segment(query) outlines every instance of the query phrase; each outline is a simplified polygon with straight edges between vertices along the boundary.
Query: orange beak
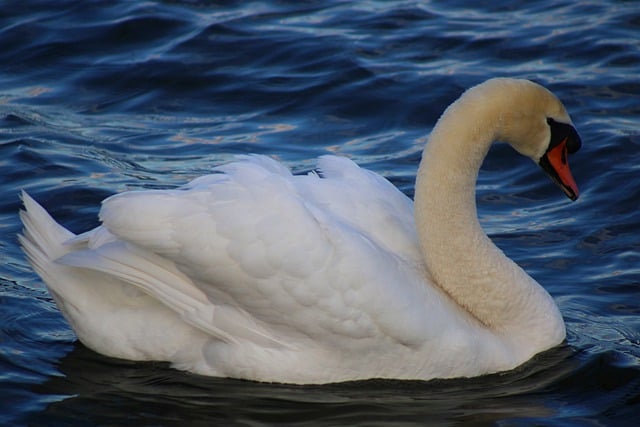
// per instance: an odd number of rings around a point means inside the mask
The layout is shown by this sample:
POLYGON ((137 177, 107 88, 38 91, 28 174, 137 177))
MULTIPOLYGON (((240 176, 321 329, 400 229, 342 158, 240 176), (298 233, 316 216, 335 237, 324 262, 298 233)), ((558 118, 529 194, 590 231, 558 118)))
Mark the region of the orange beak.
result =
POLYGON ((568 138, 564 138, 561 142, 548 150, 540 160, 539 164, 551 178, 573 202, 579 197, 579 191, 576 183, 571 173, 568 162, 568 151, 567 144, 568 138))

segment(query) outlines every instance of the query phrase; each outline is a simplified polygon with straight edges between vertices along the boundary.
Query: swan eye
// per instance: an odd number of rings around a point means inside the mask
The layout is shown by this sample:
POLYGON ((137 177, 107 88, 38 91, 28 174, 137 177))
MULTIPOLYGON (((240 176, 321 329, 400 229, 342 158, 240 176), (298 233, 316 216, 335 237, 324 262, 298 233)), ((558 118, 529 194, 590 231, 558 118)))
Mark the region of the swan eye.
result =
POLYGON ((574 127, 569 124, 559 122, 551 118, 547 118, 547 122, 550 128, 551 137, 547 151, 549 151, 561 144, 565 144, 566 147, 569 154, 572 154, 578 151, 582 147, 581 139, 574 127))

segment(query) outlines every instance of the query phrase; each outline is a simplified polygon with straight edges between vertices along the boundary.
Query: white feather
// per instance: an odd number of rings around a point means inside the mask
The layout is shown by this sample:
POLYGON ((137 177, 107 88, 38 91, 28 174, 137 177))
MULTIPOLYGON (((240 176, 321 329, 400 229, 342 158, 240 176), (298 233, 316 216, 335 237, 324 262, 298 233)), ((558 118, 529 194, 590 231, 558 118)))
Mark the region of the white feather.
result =
MULTIPOLYGON (((267 381, 317 383, 378 377, 427 379, 437 377, 470 376, 512 368, 542 350, 558 343, 564 336, 564 325, 549 295, 490 243, 475 223, 475 205, 462 212, 455 207, 466 202, 472 189, 447 188, 450 177, 463 176, 474 182, 477 170, 445 169, 456 162, 441 164, 444 178, 429 176, 426 170, 438 171, 437 157, 429 168, 422 166, 418 182, 422 208, 433 194, 443 205, 416 211, 421 222, 414 222, 414 203, 380 175, 363 169, 345 157, 323 156, 318 163, 319 173, 293 176, 287 168, 269 157, 253 155, 215 168, 214 173, 174 190, 128 192, 105 199, 100 214, 102 226, 77 236, 60 227, 30 196, 23 194, 26 211, 20 213, 26 229, 20 240, 29 259, 43 279, 81 341, 93 349, 116 357, 172 361, 175 367, 199 373, 267 381), (507 307, 486 314, 496 304, 507 307)), ((472 139, 458 129, 435 128, 434 149, 441 162, 464 154, 462 148, 485 155, 464 145, 446 144, 447 137, 472 139)), ((477 105, 478 100, 471 95, 461 98, 459 109, 477 105)), ((464 164, 480 163, 481 157, 465 159, 464 164)), ((492 135, 485 135, 482 144, 490 144, 492 135)), ((468 114, 485 114, 478 107, 468 114)), ((453 108, 444 118, 460 112, 453 108)))

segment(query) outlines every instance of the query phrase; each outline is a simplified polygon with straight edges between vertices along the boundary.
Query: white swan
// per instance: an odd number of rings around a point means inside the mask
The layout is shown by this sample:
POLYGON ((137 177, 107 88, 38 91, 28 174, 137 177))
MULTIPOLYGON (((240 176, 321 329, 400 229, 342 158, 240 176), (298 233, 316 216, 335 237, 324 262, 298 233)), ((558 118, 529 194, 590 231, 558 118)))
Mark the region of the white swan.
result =
POLYGON ((492 243, 478 223, 475 201, 475 181, 482 161, 494 139, 505 141, 543 167, 572 200, 579 194, 567 164, 567 154, 577 150, 581 142, 563 105, 545 88, 525 80, 493 79, 471 89, 445 111, 429 138, 417 176, 415 204, 382 177, 343 158, 328 156, 319 159, 320 175, 293 176, 284 166, 265 156, 246 156, 176 190, 127 192, 105 199, 100 214, 103 226, 76 236, 58 224, 24 192, 22 247, 81 342, 102 354, 126 359, 170 361, 177 368, 201 374, 288 383, 321 383, 372 378, 422 379, 475 376, 514 368, 533 356, 562 342, 566 335, 563 320, 551 296, 492 243))

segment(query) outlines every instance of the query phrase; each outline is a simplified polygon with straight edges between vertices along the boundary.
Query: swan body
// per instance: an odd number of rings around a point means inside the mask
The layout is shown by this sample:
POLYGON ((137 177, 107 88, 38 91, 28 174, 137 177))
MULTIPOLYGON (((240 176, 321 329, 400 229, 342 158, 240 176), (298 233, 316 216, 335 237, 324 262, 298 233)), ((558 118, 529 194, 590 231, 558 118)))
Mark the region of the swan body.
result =
POLYGON ((296 176, 275 160, 262 156, 244 156, 178 189, 128 192, 105 199, 100 212, 101 226, 77 236, 59 225, 25 192, 22 196, 26 211, 20 212, 25 228, 19 239, 28 257, 81 342, 102 354, 126 359, 170 361, 176 368, 207 375, 289 383, 323 383, 371 378, 424 379, 474 376, 511 369, 538 353, 564 341, 565 327, 556 304, 547 292, 494 245, 479 226, 475 203, 475 181, 482 161, 494 139, 507 142, 542 166, 573 200, 578 192, 565 158, 581 143, 562 104, 548 90, 528 81, 495 78, 469 90, 444 113, 431 134, 418 172, 414 203, 381 176, 361 168, 347 158, 324 156, 318 160, 318 173, 296 176))

